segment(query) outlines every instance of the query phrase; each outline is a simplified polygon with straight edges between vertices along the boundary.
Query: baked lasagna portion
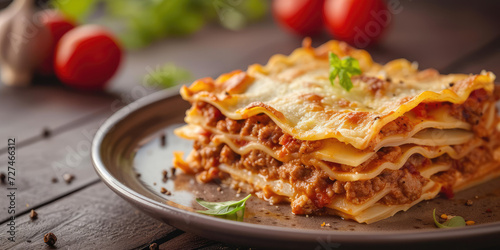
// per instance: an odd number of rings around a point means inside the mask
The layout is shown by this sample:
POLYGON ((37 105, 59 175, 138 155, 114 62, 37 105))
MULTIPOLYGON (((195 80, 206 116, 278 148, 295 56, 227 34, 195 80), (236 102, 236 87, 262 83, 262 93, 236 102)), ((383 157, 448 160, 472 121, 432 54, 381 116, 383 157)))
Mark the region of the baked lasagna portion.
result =
POLYGON ((312 48, 308 42, 288 56, 274 55, 266 65, 252 65, 245 71, 235 71, 222 75, 216 79, 203 78, 180 90, 182 97, 193 105, 185 117, 186 125, 176 130, 177 136, 194 140, 194 148, 185 160, 180 152, 175 155, 174 165, 187 173, 195 174, 200 182, 208 182, 215 179, 230 180, 235 187, 246 188, 272 203, 290 201, 293 214, 332 213, 363 223, 370 223, 389 217, 402 210, 406 210, 420 201, 434 198, 441 192, 449 196, 454 192, 493 178, 500 175, 500 148, 499 117, 495 106, 494 73, 484 71, 478 75, 462 74, 441 75, 434 69, 418 70, 416 64, 403 59, 394 60, 384 65, 375 63, 366 51, 355 49, 342 42, 331 41, 317 48, 312 48), (341 58, 351 56, 359 61, 362 74, 352 77, 353 88, 349 91, 329 82, 329 51, 341 58))

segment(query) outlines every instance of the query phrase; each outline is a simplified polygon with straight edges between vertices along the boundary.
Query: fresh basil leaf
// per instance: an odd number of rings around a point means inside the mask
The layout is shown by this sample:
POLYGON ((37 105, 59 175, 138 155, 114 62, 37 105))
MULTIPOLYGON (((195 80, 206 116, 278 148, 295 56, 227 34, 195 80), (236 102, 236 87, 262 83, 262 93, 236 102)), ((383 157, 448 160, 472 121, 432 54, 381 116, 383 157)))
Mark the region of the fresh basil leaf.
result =
POLYGON ((463 217, 459 216, 456 216, 452 218, 443 223, 444 226, 449 227, 461 227, 466 226, 466 222, 463 217))
POLYGON ((461 227, 466 226, 466 223, 463 217, 459 216, 456 216, 452 218, 441 224, 437 221, 435 213, 436 209, 434 209, 433 212, 433 218, 436 226, 440 228, 448 228, 461 227))
POLYGON ((346 91, 350 91, 350 90, 353 86, 352 82, 348 73, 346 70, 343 69, 339 71, 339 82, 340 86, 344 88, 346 91))
POLYGON ((337 55, 331 52, 329 52, 329 61, 331 66, 336 67, 341 67, 342 64, 341 61, 337 55))
POLYGON ((218 216, 223 216, 227 218, 231 218, 230 214, 231 215, 239 215, 234 218, 238 218, 244 215, 245 205, 246 200, 252 195, 248 195, 248 196, 239 201, 212 202, 208 202, 201 199, 196 199, 197 202, 202 206, 209 210, 200 210, 196 212, 204 214, 218 216))
POLYGON ((226 207, 234 205, 239 203, 242 201, 234 201, 216 202, 211 202, 205 201, 201 199, 196 199, 197 202, 202 206, 208 209, 218 209, 222 207, 226 207))
POLYGON ((361 73, 359 62, 355 59, 351 57, 347 57, 342 60, 342 65, 346 68, 350 75, 360 75, 361 73))
POLYGON ((237 205, 231 206, 221 207, 214 209, 202 210, 196 211, 203 214, 212 215, 219 215, 217 216, 224 215, 228 215, 233 214, 244 208, 245 207, 239 204, 237 205))
POLYGON ((332 85, 334 85, 334 81, 338 76, 340 86, 347 91, 351 90, 353 86, 351 79, 352 75, 361 75, 361 70, 359 64, 357 60, 349 56, 344 58, 341 61, 338 56, 331 52, 329 52, 329 57, 330 69, 329 80, 332 85))

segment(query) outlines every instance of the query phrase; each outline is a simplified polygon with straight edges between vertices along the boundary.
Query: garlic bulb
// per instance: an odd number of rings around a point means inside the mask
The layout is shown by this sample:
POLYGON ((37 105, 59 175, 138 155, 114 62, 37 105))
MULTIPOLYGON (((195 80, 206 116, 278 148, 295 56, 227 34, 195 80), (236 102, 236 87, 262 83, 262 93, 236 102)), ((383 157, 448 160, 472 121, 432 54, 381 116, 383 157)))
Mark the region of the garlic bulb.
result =
POLYGON ((0 12, 0 74, 2 82, 8 85, 17 86, 25 86, 30 84, 35 68, 40 64, 47 54, 49 50, 52 38, 49 31, 40 21, 40 17, 37 13, 34 4, 34 0, 14 0, 7 8, 0 12))

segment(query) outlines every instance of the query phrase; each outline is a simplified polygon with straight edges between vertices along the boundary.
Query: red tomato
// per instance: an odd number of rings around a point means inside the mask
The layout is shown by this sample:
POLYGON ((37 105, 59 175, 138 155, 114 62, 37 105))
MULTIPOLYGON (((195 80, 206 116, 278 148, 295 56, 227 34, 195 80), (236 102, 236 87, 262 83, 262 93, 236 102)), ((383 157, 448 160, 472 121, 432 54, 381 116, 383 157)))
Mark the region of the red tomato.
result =
POLYGON ((296 34, 303 36, 314 35, 319 33, 323 29, 322 12, 324 0, 274 0, 272 4, 273 17, 284 27, 288 30, 296 34))
POLYGON ((84 25, 76 28, 68 32, 63 36, 58 44, 55 57, 55 69, 57 77, 63 82, 70 86, 80 89, 89 90, 94 90, 103 89, 106 83, 114 74, 118 68, 122 55, 121 49, 113 35, 102 27, 95 25, 84 25))
POLYGON ((337 39, 345 41, 359 48, 365 47, 377 41, 391 21, 391 14, 382 0, 372 0, 368 1, 360 0, 326 0, 323 11, 324 19, 327 30, 337 39))
POLYGON ((54 72, 54 55, 57 43, 64 34, 75 27, 74 23, 70 20, 65 17, 62 13, 56 10, 45 10, 41 12, 41 23, 46 26, 49 30, 51 34, 52 40, 52 45, 49 52, 47 57, 45 59, 41 64, 39 68, 39 73, 46 75, 52 75, 54 72))

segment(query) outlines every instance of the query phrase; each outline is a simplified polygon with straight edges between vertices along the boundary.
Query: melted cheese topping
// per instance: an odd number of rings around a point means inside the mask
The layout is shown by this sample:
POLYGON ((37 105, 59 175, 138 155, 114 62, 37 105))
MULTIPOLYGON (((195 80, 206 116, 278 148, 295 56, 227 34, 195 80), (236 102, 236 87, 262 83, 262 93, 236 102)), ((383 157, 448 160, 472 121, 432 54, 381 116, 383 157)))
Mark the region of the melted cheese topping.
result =
POLYGON ((205 78, 194 82, 189 88, 184 86, 181 90, 182 97, 190 101, 203 101, 214 105, 226 116, 234 120, 243 119, 261 113, 267 114, 287 133, 298 139, 305 140, 317 140, 333 138, 359 149, 364 149, 369 146, 370 141, 377 136, 383 126, 401 116, 423 102, 440 102, 463 103, 473 90, 484 89, 490 94, 493 90, 494 73, 484 72, 478 75, 466 75, 462 74, 440 75, 432 70, 418 71, 409 61, 401 59, 390 62, 385 65, 374 63, 366 51, 356 50, 336 41, 332 41, 317 49, 307 47, 297 49, 288 57, 278 55, 271 58, 266 66, 253 65, 245 72, 237 71, 223 75, 216 80, 205 78), (353 77, 354 88, 349 92, 340 87, 337 81, 332 87, 328 79, 330 69, 325 51, 332 51, 340 57, 351 56, 359 60, 363 73, 362 77, 353 77))

